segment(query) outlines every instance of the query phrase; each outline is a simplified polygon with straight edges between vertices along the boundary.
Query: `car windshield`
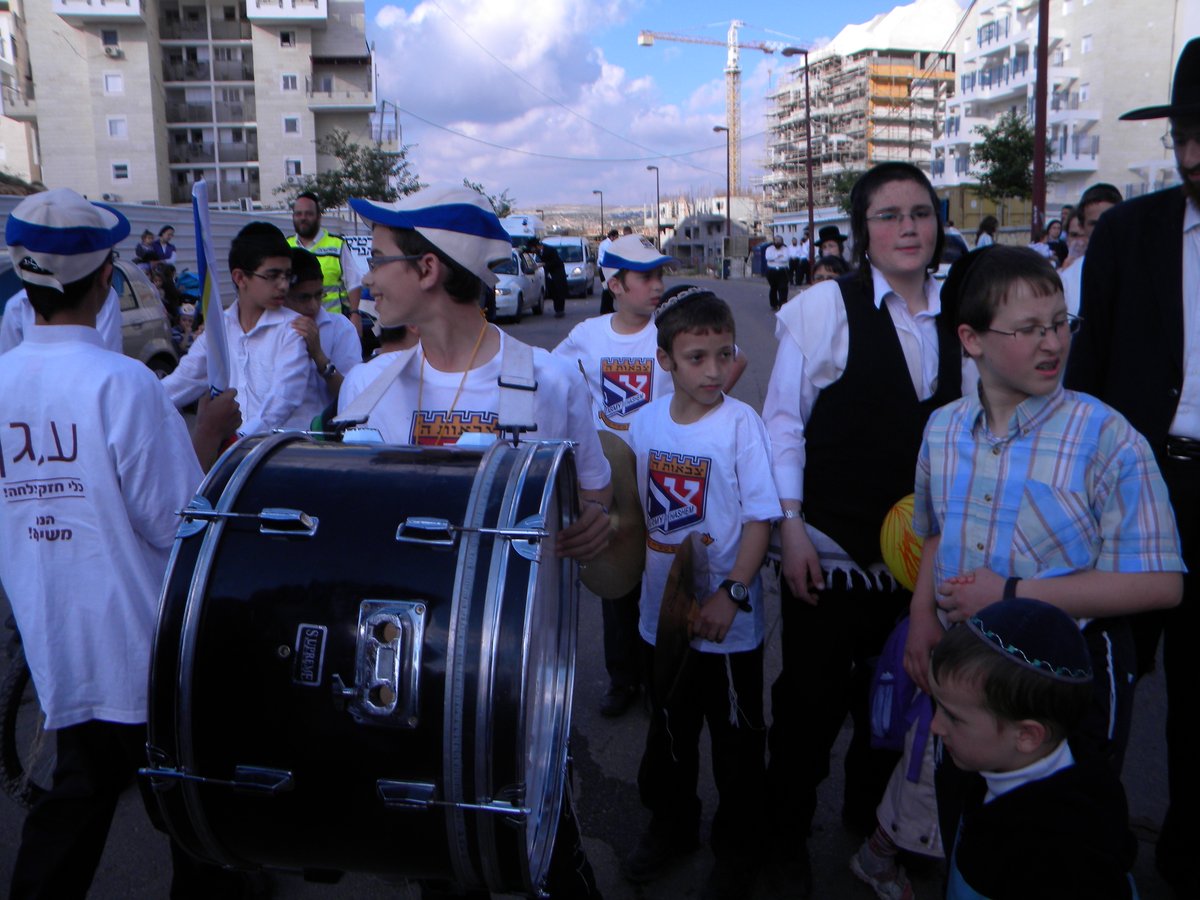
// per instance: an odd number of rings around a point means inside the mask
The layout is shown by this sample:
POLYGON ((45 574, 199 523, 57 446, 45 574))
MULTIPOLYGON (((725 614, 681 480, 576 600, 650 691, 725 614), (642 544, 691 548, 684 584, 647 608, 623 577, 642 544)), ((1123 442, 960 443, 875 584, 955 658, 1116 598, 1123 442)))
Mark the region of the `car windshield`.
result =
POLYGON ((569 245, 554 245, 561 258, 564 263, 580 262, 583 261, 583 254, 582 247, 576 243, 569 245))
POLYGON ((494 273, 499 274, 514 275, 518 274, 518 267, 514 257, 511 256, 507 259, 492 263, 489 267, 494 273))

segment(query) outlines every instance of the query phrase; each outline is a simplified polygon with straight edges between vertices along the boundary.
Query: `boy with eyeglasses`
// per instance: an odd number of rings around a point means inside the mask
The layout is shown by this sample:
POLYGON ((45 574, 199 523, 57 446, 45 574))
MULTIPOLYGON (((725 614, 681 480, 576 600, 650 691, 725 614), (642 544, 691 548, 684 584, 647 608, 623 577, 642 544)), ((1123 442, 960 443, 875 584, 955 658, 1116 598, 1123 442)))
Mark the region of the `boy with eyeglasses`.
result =
MULTIPOLYGON (((1033 250, 993 245, 956 262, 941 292, 943 311, 955 323, 962 346, 978 367, 978 387, 931 415, 917 461, 914 528, 926 540, 913 598, 904 669, 927 692, 930 654, 947 627, 968 620, 986 605, 1016 593, 1054 605, 1078 620, 1091 653, 1096 677, 1093 703, 1081 727, 1078 752, 1101 755, 1119 772, 1128 735, 1134 665, 1132 637, 1125 616, 1178 604, 1182 591, 1180 543, 1166 489, 1148 444, 1121 415, 1093 397, 1064 389, 1060 383, 1078 318, 1068 314, 1059 277, 1033 250)), ((951 847, 963 787, 944 759, 937 783, 944 846, 951 847)))
POLYGON ((209 387, 207 372, 208 341, 215 328, 224 326, 230 361, 230 386, 237 389, 243 417, 242 436, 285 427, 304 399, 311 364, 303 336, 288 325, 298 315, 284 305, 293 281, 292 250, 282 232, 269 222, 253 222, 241 230, 231 244, 228 258, 231 276, 237 291, 237 300, 226 309, 219 322, 210 322, 177 367, 162 383, 177 408, 197 400, 209 387))

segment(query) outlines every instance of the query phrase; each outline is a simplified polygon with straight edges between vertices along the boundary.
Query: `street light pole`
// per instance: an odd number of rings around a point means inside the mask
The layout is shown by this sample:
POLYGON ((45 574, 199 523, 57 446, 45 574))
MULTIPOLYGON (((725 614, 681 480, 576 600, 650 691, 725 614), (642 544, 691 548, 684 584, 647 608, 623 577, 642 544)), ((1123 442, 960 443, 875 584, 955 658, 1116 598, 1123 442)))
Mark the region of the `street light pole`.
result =
POLYGON ((728 127, 724 126, 714 126, 712 130, 716 133, 724 132, 726 137, 727 160, 726 171, 726 238, 731 237, 731 210, 730 206, 731 194, 730 167, 730 156, 731 152, 730 143, 730 131, 728 127))
POLYGON ((805 159, 808 224, 809 239, 808 244, 809 268, 810 278, 815 265, 815 247, 813 181, 811 131, 811 106, 809 72, 809 57, 807 49, 788 47, 781 52, 785 56, 804 55, 805 123, 805 140, 806 152, 805 159))
POLYGON ((656 188, 656 201, 655 214, 656 236, 655 245, 661 254, 661 237, 660 214, 660 192, 659 167, 655 165, 647 165, 647 171, 653 170, 655 172, 656 188))
POLYGON ((603 190, 594 190, 591 192, 595 195, 599 195, 600 199, 600 238, 602 241, 605 235, 604 222, 604 215, 603 190))

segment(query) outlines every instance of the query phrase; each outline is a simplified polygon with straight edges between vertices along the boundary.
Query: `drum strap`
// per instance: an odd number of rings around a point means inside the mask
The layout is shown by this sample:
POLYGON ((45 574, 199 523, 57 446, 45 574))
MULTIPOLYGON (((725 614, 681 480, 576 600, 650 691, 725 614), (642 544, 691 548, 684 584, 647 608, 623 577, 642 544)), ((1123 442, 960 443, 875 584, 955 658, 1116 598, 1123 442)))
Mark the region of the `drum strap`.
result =
POLYGON ((498 429, 510 437, 515 446, 522 433, 537 431, 534 409, 534 404, 538 385, 534 371, 532 347, 522 342, 509 338, 504 341, 501 363, 501 370, 498 380, 500 391, 498 410, 498 429))
POLYGON ((371 413, 391 384, 399 378, 402 372, 417 355, 415 348, 409 351, 401 351, 400 357, 383 370, 349 405, 346 409, 333 419, 334 426, 348 426, 359 425, 367 422, 371 413))

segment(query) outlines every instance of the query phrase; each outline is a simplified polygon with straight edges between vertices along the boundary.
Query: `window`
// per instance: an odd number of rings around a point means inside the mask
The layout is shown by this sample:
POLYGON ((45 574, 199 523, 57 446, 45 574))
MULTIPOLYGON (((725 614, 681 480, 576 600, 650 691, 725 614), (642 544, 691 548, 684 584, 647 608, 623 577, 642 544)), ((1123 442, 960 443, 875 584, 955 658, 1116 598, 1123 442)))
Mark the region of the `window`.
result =
POLYGON ((103 29, 101 32, 102 45, 106 47, 116 47, 120 45, 119 32, 115 29, 103 29))
POLYGON ((302 161, 299 159, 285 159, 285 172, 287 176, 302 176, 302 161))
POLYGON ((1091 52, 1093 44, 1093 35, 1084 35, 1081 40, 1081 54, 1086 54, 1091 52))
POLYGON ((283 129, 285 134, 300 135, 300 127, 299 118, 294 116, 289 116, 283 118, 283 129))
POLYGON ((1081 83, 1079 90, 1079 99, 1081 103, 1088 101, 1090 93, 1090 83, 1081 83))
POLYGON ((282 88, 283 91, 296 91, 298 88, 298 76, 295 74, 284 74, 281 76, 282 88))
POLYGON ((129 179, 129 164, 126 162, 117 163, 115 161, 112 165, 112 177, 113 181, 121 181, 129 179))
POLYGON ((123 76, 119 73, 107 73, 103 75, 104 89, 105 94, 123 94, 123 76))
POLYGON ((127 121, 126 117, 121 116, 119 117, 107 117, 107 124, 108 134, 110 138, 119 139, 128 139, 127 121))
POLYGON ((280 47, 291 48, 296 46, 296 33, 293 31, 280 31, 280 47))

